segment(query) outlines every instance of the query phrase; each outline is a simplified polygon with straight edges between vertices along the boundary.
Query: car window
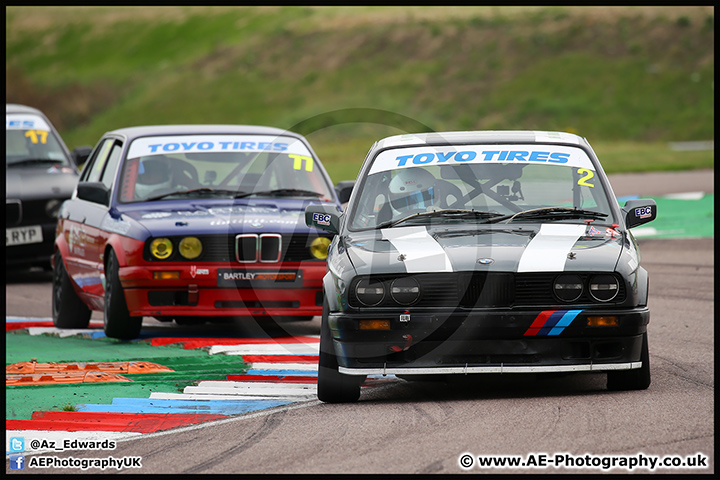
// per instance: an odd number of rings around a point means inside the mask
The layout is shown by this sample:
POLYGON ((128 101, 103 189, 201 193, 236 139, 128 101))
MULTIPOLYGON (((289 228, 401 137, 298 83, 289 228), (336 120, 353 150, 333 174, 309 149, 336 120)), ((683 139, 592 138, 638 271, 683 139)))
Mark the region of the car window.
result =
MULTIPOLYGON (((452 208, 509 215, 528 210, 549 207, 565 207, 582 209, 607 214, 607 222, 613 222, 613 213, 609 206, 608 197, 593 165, 586 153, 581 148, 553 145, 493 145, 463 146, 455 147, 417 147, 386 150, 379 153, 358 188, 360 194, 350 215, 351 229, 366 229, 416 213, 452 208)), ((583 218, 560 218, 561 222, 582 222, 583 218)), ((467 218, 459 218, 455 221, 468 222, 467 218)), ((424 222, 437 221, 427 217, 424 222)), ((548 221, 546 217, 541 219, 532 221, 548 221)))
POLYGON ((100 145, 95 150, 96 153, 89 163, 87 168, 84 171, 82 181, 93 182, 99 182, 110 151, 114 141, 113 139, 104 139, 100 145))
MULTIPOLYGON (((9 166, 14 165, 32 165, 31 161, 35 160, 52 162, 64 166, 71 164, 58 138, 48 122, 40 116, 31 114, 16 114, 8 113, 6 117, 6 162, 9 166)), ((43 162, 36 162, 35 165, 47 167, 43 162)))
POLYGON ((318 193, 317 198, 333 199, 331 187, 325 179, 312 154, 305 144, 294 138, 256 135, 189 135, 182 136, 146 137, 133 141, 122 167, 121 180, 121 202, 142 201, 162 194, 200 189, 211 189, 219 195, 229 195, 285 189, 299 189, 318 193))
POLYGON ((120 142, 116 141, 112 145, 110 152, 107 158, 106 165, 102 174, 101 181, 108 189, 112 189, 117 168, 121 157, 122 145, 120 142))

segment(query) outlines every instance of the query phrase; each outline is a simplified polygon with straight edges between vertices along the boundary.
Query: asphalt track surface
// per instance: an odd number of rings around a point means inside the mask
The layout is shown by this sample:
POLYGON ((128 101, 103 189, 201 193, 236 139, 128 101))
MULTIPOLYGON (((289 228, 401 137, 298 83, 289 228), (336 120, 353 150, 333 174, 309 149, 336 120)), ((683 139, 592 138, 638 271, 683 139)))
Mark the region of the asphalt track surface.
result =
MULTIPOLYGON (((442 383, 399 381, 365 390, 357 404, 331 405, 312 400, 155 434, 119 443, 113 452, 68 452, 54 454, 61 458, 82 458, 142 456, 142 470, 125 469, 122 473, 464 473, 458 462, 462 454, 519 456, 527 462, 532 454, 546 454, 548 459, 564 453, 573 454, 577 464, 605 457, 707 457, 707 468, 634 468, 637 473, 714 473, 714 239, 640 239, 643 266, 650 272, 650 356, 653 380, 649 390, 634 392, 606 392, 604 375, 582 374, 562 377, 502 376, 442 383)), ((611 180, 616 195, 658 195, 696 191, 714 192, 713 171, 613 176, 611 180)), ((48 317, 50 310, 50 276, 41 272, 14 274, 8 273, 6 308, 7 316, 48 317)), ((602 468, 559 467, 481 468, 475 463, 469 473, 603 473, 602 468)), ((317 335, 320 319, 285 326, 294 335, 317 335)), ((52 468, 33 473, 100 473, 98 469, 87 470, 52 468)), ((628 473, 621 467, 608 473, 628 473)))

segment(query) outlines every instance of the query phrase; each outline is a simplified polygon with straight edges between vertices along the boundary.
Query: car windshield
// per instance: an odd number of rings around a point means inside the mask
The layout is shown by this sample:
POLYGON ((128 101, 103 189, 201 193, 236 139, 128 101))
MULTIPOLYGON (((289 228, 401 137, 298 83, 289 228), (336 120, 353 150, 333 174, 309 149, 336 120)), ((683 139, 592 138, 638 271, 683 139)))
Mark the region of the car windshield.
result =
POLYGON ((184 136, 145 137, 135 140, 131 145, 121 173, 121 203, 187 198, 302 197, 325 200, 332 200, 331 188, 326 181, 312 154, 304 144, 295 138, 255 135, 190 135, 184 136))
POLYGON ((391 149, 382 151, 374 158, 368 174, 360 183, 349 221, 351 231, 399 226, 460 223, 489 223, 552 222, 573 223, 594 222, 601 224, 617 223, 609 204, 608 196, 591 160, 581 148, 567 146, 535 144, 432 146, 391 149))
POLYGON ((30 167, 69 166, 70 162, 64 150, 49 124, 42 117, 32 114, 6 114, 6 167, 30 167))

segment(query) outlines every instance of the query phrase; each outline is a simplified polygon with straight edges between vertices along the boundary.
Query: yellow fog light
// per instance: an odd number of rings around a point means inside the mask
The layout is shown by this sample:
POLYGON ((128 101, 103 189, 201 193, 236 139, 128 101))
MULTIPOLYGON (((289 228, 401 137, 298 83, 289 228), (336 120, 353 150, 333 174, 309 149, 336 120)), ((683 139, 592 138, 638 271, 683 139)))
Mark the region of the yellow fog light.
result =
POLYGON ((328 255, 328 248, 331 242, 331 240, 325 237, 318 237, 311 243, 310 250, 311 254, 316 258, 322 260, 326 259, 328 255))
POLYGON ((158 280, 171 280, 180 278, 180 271, 157 271, 153 273, 153 279, 158 280))
POLYGON ((619 325, 617 316, 588 316, 587 319, 587 326, 617 326, 619 325))
POLYGON ((152 241, 150 246, 150 250, 153 256, 157 258, 162 260, 168 258, 172 254, 173 250, 173 244, 169 239, 165 238, 157 238, 152 241))
POLYGON ((202 243, 198 238, 194 237, 185 237, 180 241, 178 249, 181 255, 186 259, 191 260, 197 258, 202 252, 202 243))
POLYGON ((359 320, 359 330, 390 330, 390 320, 383 320, 374 319, 370 320, 359 320))

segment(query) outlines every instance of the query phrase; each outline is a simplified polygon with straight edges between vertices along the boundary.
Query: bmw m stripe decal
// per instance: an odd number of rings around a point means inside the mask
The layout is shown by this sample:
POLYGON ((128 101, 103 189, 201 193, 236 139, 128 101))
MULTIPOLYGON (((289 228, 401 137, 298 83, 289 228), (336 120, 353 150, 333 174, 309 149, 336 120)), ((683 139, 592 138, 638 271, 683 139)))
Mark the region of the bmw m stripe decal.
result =
POLYGON ((525 333, 524 336, 550 336, 559 335, 583 310, 549 310, 543 311, 539 314, 525 333))
POLYGON ((547 224, 543 224, 538 232, 528 244, 518 264, 518 272, 563 271, 568 254, 579 238, 585 234, 586 225, 547 224))

